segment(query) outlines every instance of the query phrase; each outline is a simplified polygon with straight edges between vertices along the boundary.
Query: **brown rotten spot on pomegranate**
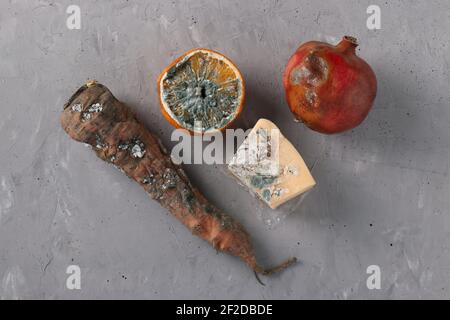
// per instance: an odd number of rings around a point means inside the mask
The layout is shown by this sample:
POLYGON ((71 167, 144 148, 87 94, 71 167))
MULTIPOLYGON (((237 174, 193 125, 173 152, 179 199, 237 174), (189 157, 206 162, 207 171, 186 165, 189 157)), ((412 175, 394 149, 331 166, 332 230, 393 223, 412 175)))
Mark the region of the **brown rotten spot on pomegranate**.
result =
POLYGON ((377 87, 376 77, 370 66, 362 59, 356 55, 355 50, 358 44, 356 39, 346 35, 336 46, 317 41, 311 41, 301 45, 287 63, 283 77, 283 81, 287 102, 295 117, 305 123, 309 128, 322 133, 330 134, 342 132, 358 126, 366 117, 372 107, 376 95, 377 87))

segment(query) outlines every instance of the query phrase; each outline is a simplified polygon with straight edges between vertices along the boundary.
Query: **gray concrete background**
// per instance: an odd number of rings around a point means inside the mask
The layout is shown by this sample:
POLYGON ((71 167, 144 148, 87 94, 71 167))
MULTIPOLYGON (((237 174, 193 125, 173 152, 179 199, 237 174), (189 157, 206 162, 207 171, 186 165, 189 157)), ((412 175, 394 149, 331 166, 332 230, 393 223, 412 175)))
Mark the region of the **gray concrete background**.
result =
POLYGON ((0 2, 0 298, 138 298, 313 299, 450 298, 450 188, 449 184, 450 128, 449 88, 450 42, 450 3, 446 1, 60 1, 5 1, 0 2), (189 176, 213 202, 240 220, 253 236, 258 256, 264 265, 274 264, 291 255, 299 257, 302 263, 278 276, 265 280, 266 286, 260 286, 245 265, 233 257, 216 253, 209 245, 191 235, 181 224, 148 198, 141 188, 100 160, 86 147, 69 139, 59 126, 59 115, 66 99, 88 78, 94 78, 107 85, 118 98, 132 106, 149 128, 160 134, 164 143, 170 146, 171 128, 159 113, 155 81, 159 73, 172 59, 196 46, 205 46, 226 54, 239 66, 247 82, 246 110, 236 126, 251 127, 260 116, 272 119, 300 151, 309 165, 315 162, 314 175, 318 183, 295 213, 274 229, 267 228, 255 215, 256 201, 218 168, 211 166, 186 166, 189 176), (283 96, 281 81, 283 66, 300 43, 313 39, 335 42, 345 34, 355 35, 360 41, 359 54, 371 64, 378 77, 379 91, 373 111, 360 127, 344 134, 327 136, 316 133, 293 121, 283 96), (382 30, 372 31, 366 28, 366 9, 370 3, 381 6, 382 30), (67 30, 65 9, 72 3, 81 7, 82 30, 67 30), (65 285, 67 265, 80 265, 82 290, 68 290, 65 285), (381 267, 381 290, 368 290, 366 268, 373 263, 381 267))

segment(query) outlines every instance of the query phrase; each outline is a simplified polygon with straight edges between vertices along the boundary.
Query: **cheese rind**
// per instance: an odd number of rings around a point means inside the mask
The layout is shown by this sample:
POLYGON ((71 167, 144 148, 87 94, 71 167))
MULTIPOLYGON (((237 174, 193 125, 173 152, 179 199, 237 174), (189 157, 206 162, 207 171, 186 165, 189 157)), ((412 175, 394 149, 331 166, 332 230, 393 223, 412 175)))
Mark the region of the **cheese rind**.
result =
POLYGON ((228 165, 229 171, 235 176, 248 188, 253 192, 273 209, 293 198, 311 189, 316 183, 305 163, 302 157, 291 143, 281 133, 278 127, 273 123, 266 119, 260 119, 256 124, 247 137, 238 149, 235 155, 228 165))

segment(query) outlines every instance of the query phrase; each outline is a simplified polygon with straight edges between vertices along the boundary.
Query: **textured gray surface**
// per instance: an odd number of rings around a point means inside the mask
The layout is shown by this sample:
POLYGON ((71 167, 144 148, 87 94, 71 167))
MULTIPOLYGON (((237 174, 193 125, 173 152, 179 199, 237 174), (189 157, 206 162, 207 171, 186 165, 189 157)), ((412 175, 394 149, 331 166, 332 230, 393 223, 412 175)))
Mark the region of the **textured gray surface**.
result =
POLYGON ((448 1, 184 1, 76 1, 81 8, 82 30, 67 30, 65 9, 73 2, 30 1, 1 1, 0 6, 0 298, 288 298, 450 298, 450 187, 449 183, 450 141, 449 75, 450 55, 450 6, 448 1), (186 166, 192 179, 210 199, 242 221, 252 234, 261 261, 269 265, 294 254, 303 261, 300 265, 266 281, 266 287, 260 286, 245 265, 233 257, 216 253, 209 245, 191 235, 181 224, 152 202, 142 190, 119 172, 101 161, 87 148, 68 139, 59 125, 59 115, 66 99, 88 78, 94 78, 107 85, 118 98, 133 107, 149 128, 160 134, 165 144, 170 145, 171 128, 159 113, 155 84, 157 75, 171 60, 190 48, 199 46, 210 47, 226 54, 239 66, 247 82, 246 110, 237 125, 247 128, 262 116, 272 119, 300 151, 309 165, 315 162, 314 174, 318 184, 295 213, 276 228, 270 230, 255 217, 254 209, 257 202, 214 166, 186 166), (372 65, 378 77, 379 89, 374 109, 361 127, 345 134, 326 136, 311 131, 294 121, 284 101, 280 77, 286 61, 300 43, 312 39, 336 41, 344 34, 352 34, 360 39, 360 54, 372 65), (366 28, 366 9, 369 4, 380 4, 382 16, 382 30, 371 31, 366 28), (66 285, 66 267, 72 264, 81 266, 81 290, 67 290, 66 285), (368 290, 366 268, 373 264, 381 266, 381 290, 368 290))

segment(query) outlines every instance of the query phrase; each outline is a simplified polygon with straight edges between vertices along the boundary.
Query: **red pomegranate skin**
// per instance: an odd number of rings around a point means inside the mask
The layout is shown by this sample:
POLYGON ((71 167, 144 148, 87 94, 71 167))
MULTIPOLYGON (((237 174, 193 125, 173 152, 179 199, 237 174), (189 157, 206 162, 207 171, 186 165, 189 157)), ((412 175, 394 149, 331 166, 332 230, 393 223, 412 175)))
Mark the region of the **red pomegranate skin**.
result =
POLYGON ((283 78, 283 84, 288 105, 297 119, 303 122, 311 129, 326 134, 339 133, 356 127, 364 120, 372 107, 377 92, 377 82, 375 74, 369 65, 362 59, 356 55, 355 50, 358 44, 355 38, 346 36, 335 46, 323 42, 311 41, 301 45, 287 63, 283 78))

